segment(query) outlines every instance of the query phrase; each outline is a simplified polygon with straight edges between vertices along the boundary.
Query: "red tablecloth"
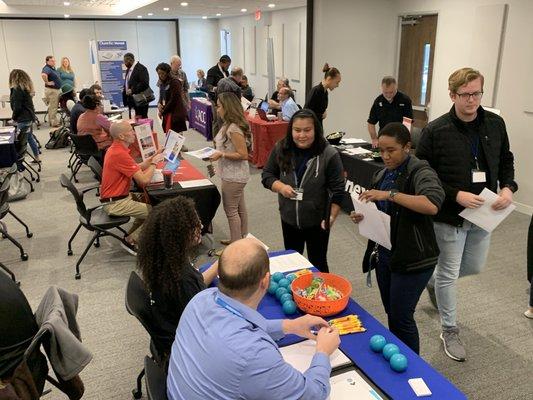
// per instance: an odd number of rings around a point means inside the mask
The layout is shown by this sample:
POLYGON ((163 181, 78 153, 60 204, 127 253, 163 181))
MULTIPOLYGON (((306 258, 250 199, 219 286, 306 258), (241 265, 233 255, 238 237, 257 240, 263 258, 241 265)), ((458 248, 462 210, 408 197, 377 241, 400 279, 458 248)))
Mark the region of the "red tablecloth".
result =
POLYGON ((252 119, 247 113, 246 116, 250 126, 253 140, 252 152, 249 157, 249 161, 257 167, 262 168, 266 163, 271 151, 276 143, 286 135, 288 124, 288 122, 282 121, 265 121, 256 116, 252 119))
MULTIPOLYGON (((193 180, 206 179, 206 176, 195 167, 191 163, 184 159, 180 159, 180 164, 176 172, 173 177, 173 182, 188 181, 193 180)), ((157 164, 157 169, 163 169, 167 161, 163 161, 157 164)))

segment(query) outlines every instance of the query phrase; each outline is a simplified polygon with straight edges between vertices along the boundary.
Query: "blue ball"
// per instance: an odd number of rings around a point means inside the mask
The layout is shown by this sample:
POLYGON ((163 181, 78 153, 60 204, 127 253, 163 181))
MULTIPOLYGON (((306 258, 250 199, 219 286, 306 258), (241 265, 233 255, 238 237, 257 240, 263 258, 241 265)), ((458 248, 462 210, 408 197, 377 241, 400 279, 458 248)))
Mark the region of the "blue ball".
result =
POLYGON ((268 290, 269 293, 273 295, 275 294, 278 288, 279 287, 277 283, 272 280, 271 279, 270 284, 268 290))
POLYGON ((297 278, 295 274, 293 273, 289 274, 286 276, 286 280, 287 278, 291 283, 297 278))
POLYGON ((389 343, 384 346, 382 351, 383 355, 386 360, 390 360, 391 357, 395 354, 396 354, 400 353, 399 348, 397 345, 390 343, 389 343))
POLYGON ((407 369, 408 363, 407 359, 403 354, 399 353, 397 354, 393 354, 391 358, 390 359, 390 366, 394 371, 399 372, 403 372, 407 369))
POLYGON ((275 293, 277 299, 279 300, 283 294, 287 293, 287 289, 283 287, 278 287, 278 288, 275 293))
POLYGON ((279 272, 277 272, 273 274, 271 278, 276 282, 279 282, 282 278, 283 280, 284 276, 283 273, 279 272))
POLYGON ((283 278, 279 280, 278 283, 279 286, 282 287, 288 288, 289 287, 291 282, 287 279, 285 278, 283 278))
POLYGON ((292 295, 290 293, 286 293, 282 295, 279 300, 281 304, 283 304, 287 301, 292 301, 293 299, 292 295))
POLYGON ((370 342, 369 342, 371 350, 377 353, 382 352, 382 351, 384 347, 387 343, 385 338, 381 335, 375 335, 370 338, 370 342))
POLYGON ((296 313, 297 307, 295 302, 294 301, 288 300, 289 301, 285 301, 282 306, 283 311, 286 315, 290 315, 296 313))

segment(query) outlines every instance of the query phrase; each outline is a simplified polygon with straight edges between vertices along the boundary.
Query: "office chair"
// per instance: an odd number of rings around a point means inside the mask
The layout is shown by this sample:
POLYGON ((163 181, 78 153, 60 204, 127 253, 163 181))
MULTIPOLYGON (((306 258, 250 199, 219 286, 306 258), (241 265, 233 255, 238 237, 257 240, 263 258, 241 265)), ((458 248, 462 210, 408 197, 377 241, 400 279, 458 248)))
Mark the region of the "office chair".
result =
MULTIPOLYGON (((97 160, 92 156, 88 159, 87 165, 91 170, 98 182, 101 183, 103 170, 101 165, 98 160, 97 160)), ((100 188, 99 185, 96 189, 96 193, 95 194, 96 196, 100 196, 100 188)))
POLYGON ((67 189, 74 197, 79 215, 79 224, 70 238, 68 242, 68 256, 73 255, 72 246, 73 241, 82 226, 83 227, 94 233, 76 264, 76 268, 75 279, 81 279, 80 265, 93 244, 97 249, 100 245, 100 238, 106 236, 110 236, 115 238, 126 245, 124 238, 128 233, 121 226, 129 222, 130 217, 125 216, 117 217, 109 216, 103 209, 103 204, 92 208, 87 208, 83 199, 85 192, 96 188, 92 186, 84 191, 79 191, 65 174, 61 174, 60 179, 61 186, 67 189), (124 235, 121 237, 110 231, 115 228, 124 235))
MULTIPOLYGON (((137 273, 132 271, 129 278, 126 289, 125 304, 127 311, 137 319, 146 330, 150 337, 150 344, 151 358, 152 362, 164 371, 163 360, 163 355, 164 351, 158 339, 164 336, 160 329, 153 320, 150 302, 150 296, 146 290, 143 282, 137 273)), ((146 368, 143 368, 137 378, 136 388, 132 390, 133 397, 139 400, 142 396, 142 379, 146 372, 146 368)))
POLYGON ((144 361, 145 378, 146 392, 148 400, 167 400, 167 387, 166 383, 167 375, 162 367, 156 363, 153 359, 146 355, 144 361))
POLYGON ((32 129, 25 131, 17 131, 17 137, 15 143, 16 150, 17 154, 17 166, 20 172, 28 172, 30 179, 25 175, 23 175, 25 180, 29 183, 31 192, 35 191, 32 181, 40 182, 40 176, 39 172, 41 169, 41 165, 38 166, 38 171, 33 168, 25 159, 25 156, 30 153, 27 152, 28 140, 28 135, 32 133, 32 129))
POLYGON ((96 143, 93 138, 90 134, 81 135, 77 135, 69 133, 70 138, 75 147, 74 152, 75 160, 69 163, 72 173, 70 179, 77 183, 78 181, 76 176, 82 166, 87 164, 90 157, 101 158, 101 153, 98 149, 96 143))
POLYGON ((6 266, 1 262, 0 263, 0 269, 4 271, 5 273, 9 275, 12 280, 18 285, 20 285, 20 284, 16 279, 16 277, 14 273, 6 266))
POLYGON ((14 238, 8 234, 7 227, 5 223, 1 220, 8 214, 9 214, 14 218, 22 225, 23 225, 26 231, 26 236, 30 239, 34 234, 30 232, 29 227, 17 216, 13 213, 10 209, 9 203, 7 202, 8 198, 8 192, 10 184, 9 174, 3 182, 0 187, 0 231, 2 238, 6 238, 16 246, 20 251, 20 256, 23 261, 28 260, 28 254, 24 250, 21 244, 14 238))

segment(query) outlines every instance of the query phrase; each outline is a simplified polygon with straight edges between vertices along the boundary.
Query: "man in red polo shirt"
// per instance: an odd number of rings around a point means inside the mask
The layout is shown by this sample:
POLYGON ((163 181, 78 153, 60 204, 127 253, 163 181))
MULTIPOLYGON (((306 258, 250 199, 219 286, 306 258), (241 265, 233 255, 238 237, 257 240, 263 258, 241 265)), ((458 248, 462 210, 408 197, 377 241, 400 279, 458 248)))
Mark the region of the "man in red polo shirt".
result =
POLYGON ((126 120, 111 124, 110 132, 113 142, 108 149, 104 160, 103 173, 100 191, 101 195, 100 202, 105 203, 104 210, 109 216, 128 216, 136 218, 125 239, 132 247, 127 250, 131 253, 137 241, 141 226, 148 215, 151 207, 147 204, 134 200, 130 193, 131 180, 134 179, 138 186, 143 187, 150 183, 158 162, 162 161, 164 156, 159 152, 138 165, 131 156, 129 147, 137 138, 132 127, 126 120))

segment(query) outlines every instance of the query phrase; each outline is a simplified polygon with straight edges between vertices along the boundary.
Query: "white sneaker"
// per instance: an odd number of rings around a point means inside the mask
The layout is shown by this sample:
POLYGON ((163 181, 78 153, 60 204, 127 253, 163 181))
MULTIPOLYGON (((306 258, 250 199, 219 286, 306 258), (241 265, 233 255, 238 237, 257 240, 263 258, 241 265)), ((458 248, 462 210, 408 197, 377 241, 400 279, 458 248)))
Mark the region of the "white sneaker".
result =
POLYGON ((530 310, 532 309, 528 309, 524 312, 524 316, 530 319, 533 319, 533 311, 530 310))
POLYGON ((137 256, 137 253, 134 246, 127 244, 123 242, 120 242, 121 247, 125 250, 130 254, 134 256, 137 256))

